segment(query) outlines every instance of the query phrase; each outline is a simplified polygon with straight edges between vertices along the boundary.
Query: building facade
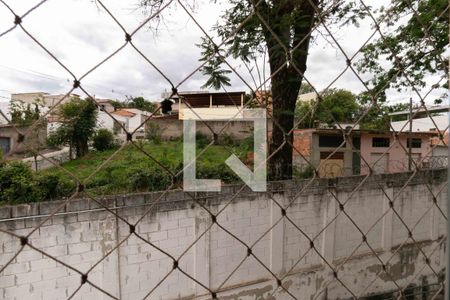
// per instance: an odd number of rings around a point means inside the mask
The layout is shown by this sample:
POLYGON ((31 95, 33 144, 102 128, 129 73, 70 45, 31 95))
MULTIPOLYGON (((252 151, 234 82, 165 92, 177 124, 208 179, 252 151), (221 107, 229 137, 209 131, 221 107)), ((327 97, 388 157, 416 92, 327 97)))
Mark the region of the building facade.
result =
POLYGON ((433 167, 432 162, 433 153, 432 140, 436 133, 430 132, 399 133, 398 135, 388 131, 354 130, 344 139, 343 131, 336 129, 300 129, 294 131, 293 154, 293 166, 303 172, 309 168, 317 169, 320 177, 336 177, 369 174, 371 170, 375 174, 403 172, 413 169, 417 166, 421 168, 433 167))

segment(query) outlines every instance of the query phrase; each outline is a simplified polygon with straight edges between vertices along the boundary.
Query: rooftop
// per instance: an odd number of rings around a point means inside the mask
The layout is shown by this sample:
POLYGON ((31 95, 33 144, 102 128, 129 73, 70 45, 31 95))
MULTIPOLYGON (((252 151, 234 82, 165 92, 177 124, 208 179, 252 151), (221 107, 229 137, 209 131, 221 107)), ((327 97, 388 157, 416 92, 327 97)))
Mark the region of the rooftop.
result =
MULTIPOLYGON (((426 111, 422 106, 418 108, 413 108, 412 111, 413 114, 420 113, 426 113, 427 111, 431 113, 431 112, 435 113, 440 112, 449 112, 450 110, 450 106, 446 105, 442 105, 438 106, 431 106, 426 108, 426 111)), ((398 111, 399 112, 390 113, 389 116, 409 115, 410 112, 409 109, 408 110, 398 111)))
POLYGON ((134 113, 125 109, 121 109, 117 110, 113 112, 110 113, 113 114, 126 117, 133 117, 137 114, 135 113, 134 113))

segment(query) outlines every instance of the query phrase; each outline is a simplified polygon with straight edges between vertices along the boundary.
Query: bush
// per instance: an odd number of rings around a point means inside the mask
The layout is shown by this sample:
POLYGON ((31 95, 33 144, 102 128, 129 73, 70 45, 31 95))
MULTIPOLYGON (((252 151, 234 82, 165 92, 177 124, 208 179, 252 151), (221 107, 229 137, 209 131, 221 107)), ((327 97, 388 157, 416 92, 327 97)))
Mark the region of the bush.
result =
POLYGON ((206 162, 202 162, 197 165, 196 171, 196 177, 204 179, 219 179, 226 183, 231 183, 238 182, 240 179, 228 166, 224 165, 218 166, 211 163, 206 162))
POLYGON ((219 137, 219 145, 221 145, 234 146, 239 144, 239 141, 233 136, 229 134, 220 134, 219 137))
POLYGON ((28 165, 19 161, 7 162, 3 167, 0 167, 0 202, 13 204, 35 202, 47 200, 53 200, 61 197, 70 196, 75 190, 75 185, 72 181, 66 180, 55 174, 35 174, 28 165))
POLYGON ((196 135, 196 144, 199 149, 203 149, 204 148, 209 144, 210 144, 212 139, 211 139, 206 135, 200 132, 197 132, 196 135))
POLYGON ((150 169, 138 169, 130 176, 129 181, 130 186, 133 191, 156 191, 165 190, 172 182, 169 174, 157 168, 152 168, 150 169))
POLYGON ((145 135, 146 139, 155 144, 160 144, 162 141, 162 130, 158 124, 147 122, 146 124, 145 135))
POLYGON ((313 178, 314 176, 314 169, 309 165, 305 167, 300 169, 296 167, 293 168, 293 176, 298 179, 306 179, 313 178))
POLYGON ((69 180, 66 180, 57 175, 53 174, 42 174, 37 176, 36 182, 36 186, 37 186, 41 194, 41 198, 47 200, 53 200, 58 198, 65 197, 72 195, 75 191, 76 186, 74 182, 69 180))
POLYGON ((0 202, 15 203, 23 203, 39 201, 43 199, 42 194, 37 187, 33 172, 29 166, 22 162, 18 162, 14 161, 6 164, 0 168, 0 202))
POLYGON ((117 143, 115 141, 114 136, 112 132, 106 129, 99 129, 96 133, 93 138, 93 147, 98 151, 103 151, 113 149, 117 147, 117 143))

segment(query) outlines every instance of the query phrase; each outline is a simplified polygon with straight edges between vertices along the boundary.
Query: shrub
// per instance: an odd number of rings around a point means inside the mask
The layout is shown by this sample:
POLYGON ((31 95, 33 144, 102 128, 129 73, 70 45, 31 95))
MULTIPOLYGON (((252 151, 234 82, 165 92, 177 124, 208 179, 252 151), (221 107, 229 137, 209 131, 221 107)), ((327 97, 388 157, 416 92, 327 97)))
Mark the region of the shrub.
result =
POLYGON ((53 200, 55 199, 69 196, 73 194, 75 190, 75 184, 73 181, 67 180, 57 175, 53 174, 39 174, 36 179, 36 185, 40 192, 43 199, 48 200, 53 200))
POLYGON ((155 191, 164 190, 172 183, 170 176, 165 172, 159 169, 155 168, 149 169, 138 169, 130 176, 129 181, 130 187, 135 191, 155 191))
POLYGON ((0 202, 15 203, 23 203, 39 201, 43 199, 42 194, 37 187, 33 172, 29 166, 22 162, 14 161, 4 165, 4 166, 0 168, 0 202))
POLYGON ((114 136, 112 132, 106 129, 99 129, 96 133, 93 138, 93 147, 98 151, 103 151, 112 149, 116 147, 117 147, 117 143, 115 141, 114 136))
POLYGON ((210 145, 211 140, 208 136, 200 132, 197 132, 196 135, 196 143, 197 147, 201 149, 205 148, 209 143, 210 145))
POLYGON ((293 170, 293 175, 295 178, 302 179, 306 179, 313 178, 314 174, 314 168, 309 165, 305 167, 300 169, 301 168, 294 167, 293 170))
POLYGON ((232 135, 228 134, 224 133, 226 134, 220 134, 219 137, 219 144, 222 145, 234 146, 239 144, 239 141, 232 135))
POLYGON ((222 165, 218 166, 208 162, 202 162, 197 165, 196 172, 196 178, 213 179, 219 179, 226 183, 231 183, 239 181, 240 179, 228 166, 222 165))
POLYGON ((155 144, 160 144, 162 141, 162 130, 158 124, 147 122, 146 124, 145 135, 146 139, 155 144))
POLYGON ((239 144, 240 148, 244 151, 253 151, 254 149, 254 140, 253 135, 252 137, 248 137, 240 141, 239 144))

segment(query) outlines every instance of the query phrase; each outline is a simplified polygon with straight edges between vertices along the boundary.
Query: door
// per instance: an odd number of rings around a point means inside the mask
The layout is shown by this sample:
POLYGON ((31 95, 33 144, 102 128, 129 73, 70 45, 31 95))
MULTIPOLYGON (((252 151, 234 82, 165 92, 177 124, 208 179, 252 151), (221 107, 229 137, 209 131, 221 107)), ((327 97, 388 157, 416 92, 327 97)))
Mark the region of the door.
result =
POLYGON ((332 155, 331 156, 331 152, 320 152, 320 161, 319 176, 323 178, 328 178, 339 177, 343 176, 344 172, 344 152, 337 152, 332 155))
POLYGON ((0 137, 0 149, 4 155, 10 151, 10 138, 6 137, 0 137))
POLYGON ((388 172, 389 153, 384 154, 380 153, 371 153, 370 160, 370 165, 372 168, 375 174, 379 174, 386 173, 388 172))

